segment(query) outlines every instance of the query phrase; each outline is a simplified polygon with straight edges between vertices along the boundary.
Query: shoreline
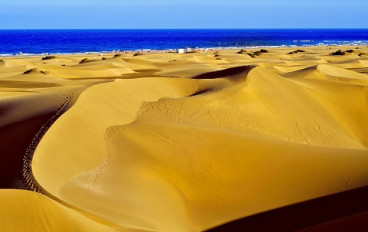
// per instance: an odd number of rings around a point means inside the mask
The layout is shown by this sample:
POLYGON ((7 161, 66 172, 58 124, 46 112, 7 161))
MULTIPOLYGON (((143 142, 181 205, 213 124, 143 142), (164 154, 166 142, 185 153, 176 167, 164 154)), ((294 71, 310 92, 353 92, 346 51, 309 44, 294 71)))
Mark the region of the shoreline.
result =
MULTIPOLYGON (((158 53, 162 54, 167 53, 177 53, 176 51, 179 49, 186 49, 184 48, 176 48, 174 49, 148 49, 126 50, 99 51, 63 53, 58 52, 54 53, 31 53, 9 54, 0 54, 0 58, 23 57, 32 57, 52 55, 71 56, 78 55, 76 56, 83 55, 102 55, 107 54, 105 55, 112 54, 133 54, 137 52, 141 52, 144 54, 153 54, 158 53)), ((219 51, 231 50, 248 49, 258 49, 267 48, 271 49, 290 48, 321 48, 332 47, 336 48, 343 47, 357 47, 368 46, 368 44, 320 44, 314 45, 304 45, 300 46, 296 45, 291 45, 269 46, 256 46, 222 47, 195 48, 185 47, 191 49, 191 51, 200 51, 204 52, 219 51)), ((190 52, 184 52, 187 53, 192 53, 190 52)))

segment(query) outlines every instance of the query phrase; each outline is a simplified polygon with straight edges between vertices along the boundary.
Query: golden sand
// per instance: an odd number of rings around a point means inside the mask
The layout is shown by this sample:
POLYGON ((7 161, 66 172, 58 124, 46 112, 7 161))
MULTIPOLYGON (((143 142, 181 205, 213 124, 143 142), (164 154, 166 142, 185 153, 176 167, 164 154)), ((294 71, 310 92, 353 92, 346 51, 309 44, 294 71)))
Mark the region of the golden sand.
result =
POLYGON ((243 54, 237 54, 237 50, 220 50, 217 56, 212 52, 200 52, 188 54, 146 54, 133 57, 131 53, 115 57, 111 54, 101 56, 61 55, 49 60, 41 60, 42 57, 6 57, 0 68, 0 91, 1 126, 12 125, 56 109, 69 95, 81 93, 74 105, 53 124, 37 146, 32 162, 32 173, 46 196, 21 190, 0 190, 0 231, 28 230, 31 226, 36 231, 182 231, 202 231, 234 220, 288 205, 368 185, 368 56, 368 48, 360 48, 343 56, 331 56, 331 52, 349 47, 311 47, 300 53, 290 54, 293 48, 274 48, 253 58, 247 54, 258 49, 249 49, 243 54), (16 224, 17 217, 25 217, 28 223, 16 224))

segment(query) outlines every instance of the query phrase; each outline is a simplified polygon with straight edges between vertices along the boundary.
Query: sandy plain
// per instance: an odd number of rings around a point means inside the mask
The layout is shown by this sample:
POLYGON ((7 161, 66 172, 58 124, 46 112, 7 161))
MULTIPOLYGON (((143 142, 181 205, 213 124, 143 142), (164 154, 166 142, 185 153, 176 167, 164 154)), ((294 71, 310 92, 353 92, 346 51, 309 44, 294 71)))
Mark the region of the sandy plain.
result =
POLYGON ((201 51, 185 54, 166 53, 126 54, 95 54, 57 55, 44 60, 42 56, 0 58, 0 183, 0 231, 204 231, 236 220, 290 205, 368 186, 368 57, 368 48, 362 46, 322 47, 246 49, 242 53, 238 50, 201 51), (338 50, 344 51, 345 55, 331 55, 338 50))

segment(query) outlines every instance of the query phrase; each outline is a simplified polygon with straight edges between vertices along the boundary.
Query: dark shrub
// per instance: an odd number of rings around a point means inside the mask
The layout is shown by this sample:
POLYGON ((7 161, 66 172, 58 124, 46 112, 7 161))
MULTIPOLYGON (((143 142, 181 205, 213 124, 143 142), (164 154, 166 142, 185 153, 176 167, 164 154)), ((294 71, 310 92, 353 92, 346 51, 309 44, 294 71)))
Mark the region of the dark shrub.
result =
POLYGON ((236 53, 238 54, 242 54, 246 53, 246 50, 242 49, 236 53))
POLYGON ((55 56, 46 56, 41 59, 43 60, 49 60, 54 59, 57 57, 55 56))
POLYGON ((345 55, 345 52, 344 52, 340 50, 337 51, 330 54, 333 55, 345 55))
POLYGON ((135 56, 139 56, 144 54, 141 52, 136 52, 132 55, 135 56))
POLYGON ((304 50, 299 49, 288 53, 288 55, 300 53, 305 52, 304 50))
POLYGON ((40 70, 36 68, 32 68, 34 69, 30 69, 24 72, 23 74, 37 73, 46 74, 44 75, 48 74, 48 72, 43 70, 40 70))
POLYGON ((268 53, 268 50, 264 49, 262 49, 258 52, 263 53, 268 53))
POLYGON ((260 56, 261 55, 261 51, 256 51, 252 53, 256 56, 260 56))
POLYGON ((31 73, 35 71, 35 69, 30 69, 26 71, 22 74, 27 74, 31 73))
POLYGON ((84 58, 78 62, 80 63, 78 64, 81 64, 89 62, 88 58, 84 58))

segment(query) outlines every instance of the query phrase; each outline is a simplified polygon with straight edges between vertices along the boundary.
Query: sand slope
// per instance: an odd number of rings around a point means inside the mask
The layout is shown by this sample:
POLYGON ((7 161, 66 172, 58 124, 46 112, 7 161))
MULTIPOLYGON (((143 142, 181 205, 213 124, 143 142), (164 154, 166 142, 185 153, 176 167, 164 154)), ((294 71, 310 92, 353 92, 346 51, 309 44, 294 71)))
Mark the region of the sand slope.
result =
POLYGON ((105 231, 107 232, 118 231, 110 226, 104 225, 101 223, 97 223, 79 212, 77 212, 58 203, 43 195, 28 191, 14 190, 2 190, 0 193, 1 200, 0 205, 0 231, 28 231, 32 232, 51 231, 71 231, 75 232, 84 231, 105 231))
MULTIPOLYGON (((365 72, 368 62, 354 54, 345 56, 331 56, 330 48, 307 48, 304 53, 290 54, 291 48, 274 48, 253 58, 246 53, 256 52, 256 48, 240 55, 232 49, 217 53, 171 54, 148 54, 134 57, 130 54, 102 59, 92 55, 82 62, 85 57, 75 55, 58 58, 41 63, 38 58, 4 60, 6 71, 0 71, 6 92, 1 103, 6 105, 18 98, 25 100, 15 104, 20 107, 31 99, 28 95, 7 88, 26 76, 28 82, 53 83, 53 87, 37 85, 38 97, 53 88, 60 93, 82 87, 86 88, 72 108, 55 122, 38 145, 32 163, 33 174, 43 191, 61 203, 91 217, 97 223, 106 222, 112 229, 120 231, 202 231, 250 215, 308 200, 368 185, 368 77, 365 72), (15 72, 34 69, 29 74, 15 72)), ((84 225, 84 215, 72 220, 62 216, 62 220, 84 225)), ((9 125, 11 120, 23 120, 20 116, 4 117, 3 125, 9 125)), ((25 110, 30 113, 37 112, 47 104, 25 110)), ((58 209, 63 216, 68 209, 58 209)), ((29 87, 23 83, 18 89, 29 87)), ((80 226, 87 232, 89 227, 80 226)))

